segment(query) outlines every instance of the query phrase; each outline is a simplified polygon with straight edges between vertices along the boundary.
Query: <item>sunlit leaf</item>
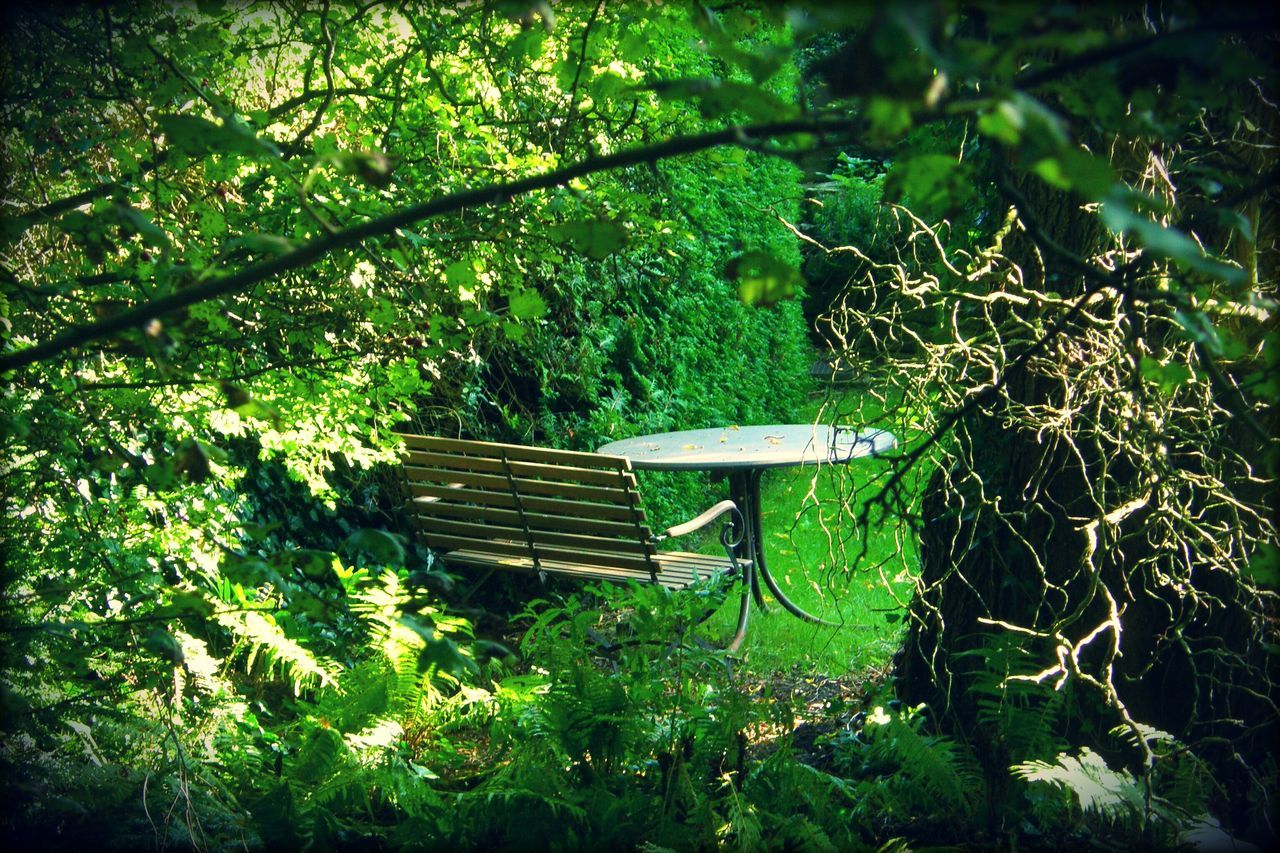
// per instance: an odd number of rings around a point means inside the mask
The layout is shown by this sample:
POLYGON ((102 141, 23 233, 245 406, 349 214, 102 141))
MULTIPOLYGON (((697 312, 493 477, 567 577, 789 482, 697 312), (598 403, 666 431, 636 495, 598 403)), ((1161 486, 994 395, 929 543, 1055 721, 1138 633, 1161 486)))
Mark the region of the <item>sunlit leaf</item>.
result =
POLYGON ((327 580, 335 577, 334 565, 337 559, 332 552, 318 549, 304 548, 298 548, 289 552, 288 556, 294 567, 301 571, 303 575, 313 580, 327 580))
POLYGON ((451 285, 457 287, 473 287, 478 280, 474 264, 470 259, 464 259, 449 264, 445 270, 446 281, 451 285))
POLYGON ((1104 158, 1094 156, 1080 149, 1068 147, 1052 156, 1033 163, 1032 170, 1047 183, 1060 189, 1075 189, 1087 198, 1096 199, 1106 196, 1115 184, 1111 170, 1104 158))
POLYGON ((729 36, 722 30, 716 30, 711 37, 710 53, 730 64, 738 66, 747 71, 756 85, 761 84, 774 75, 783 65, 789 56, 789 51, 780 46, 766 44, 753 46, 749 49, 740 48, 733 38, 729 36))
POLYGON ((168 247, 169 239, 165 231, 154 223, 149 215, 125 203, 117 203, 113 207, 115 213, 124 228, 143 237, 150 245, 168 247))
POLYGON ((148 633, 143 642, 144 647, 163 660, 175 666, 180 666, 184 659, 184 653, 180 643, 174 635, 162 627, 154 627, 148 633))
POLYGON ((696 95, 702 115, 707 118, 718 118, 738 111, 754 121, 763 122, 781 120, 793 117, 797 112, 795 106, 787 102, 760 86, 736 81, 717 81, 716 85, 711 86, 696 95))
POLYGON ((227 248, 243 248, 255 253, 259 253, 271 255, 283 255, 296 248, 296 243, 289 239, 278 235, 257 233, 245 233, 227 242, 227 248))
POLYGON ((1245 240, 1251 244, 1255 242, 1257 236, 1255 224, 1246 216, 1238 210, 1227 208, 1219 208, 1216 213, 1219 223, 1232 228, 1245 240))
POLYGON ((394 159, 383 152, 374 150, 358 150, 354 151, 342 151, 329 155, 342 173, 354 175, 372 186, 384 188, 390 184, 395 164, 394 159))
POLYGON ((232 408, 242 418, 267 422, 278 424, 282 413, 275 407, 256 398, 252 398, 246 403, 232 408))
POLYGON ((529 290, 522 290, 510 295, 509 300, 509 311, 512 317, 519 319, 534 319, 542 317, 547 313, 547 306, 541 295, 535 291, 529 290))
POLYGON ((1124 201, 1113 198, 1102 206, 1102 220, 1113 232, 1130 234, 1138 239, 1141 244, 1154 253, 1172 260, 1180 266, 1229 283, 1239 283, 1246 275, 1244 270, 1208 256, 1197 243, 1184 233, 1174 228, 1161 225, 1142 214, 1137 213, 1124 201))
POLYGON ((211 461, 222 462, 226 459, 225 451, 206 442, 196 439, 187 439, 179 447, 173 458, 172 470, 173 475, 182 476, 192 482, 203 482, 212 475, 211 461))
POLYGON ((105 223, 101 217, 91 215, 82 211, 76 210, 63 215, 57 222, 58 227, 72 239, 92 262, 99 263, 104 261, 108 251, 114 250, 116 243, 107 236, 105 223))
POLYGON ((1058 153, 1069 148, 1072 143, 1066 125, 1061 117, 1038 100, 1023 92, 1016 92, 1004 103, 1003 112, 1011 124, 1017 127, 1019 142, 1024 148, 1026 157, 1033 160, 1058 153))
POLYGON ((1144 379, 1159 386, 1162 393, 1168 394, 1191 381, 1194 377, 1194 371, 1187 365, 1175 362, 1163 363, 1149 356, 1143 356, 1140 362, 1139 369, 1144 379))
POLYGON ((467 672, 478 672, 478 668, 471 658, 463 654, 456 643, 448 638, 438 635, 427 639, 419 655, 419 670, 435 670, 457 676, 467 672))
POLYGON ((265 561, 256 557, 239 557, 230 554, 222 563, 221 570, 227 578, 248 588, 253 588, 269 583, 280 589, 284 586, 284 581, 279 572, 265 561))
POLYGON ((1280 548, 1270 543, 1264 542, 1259 544, 1249 559, 1241 564, 1241 572, 1258 586, 1274 590, 1280 588, 1280 548))
POLYGON ((215 611, 215 606, 203 593, 191 591, 179 591, 172 594, 168 603, 158 609, 158 613, 175 617, 190 616, 202 618, 210 615, 215 611))
POLYGON ((980 115, 977 122, 977 127, 980 133, 998 140, 1008 145, 1017 145, 1021 139, 1021 135, 1025 122, 1021 112, 1010 102, 1006 100, 1002 100, 991 110, 985 112, 980 115))
POLYGON ((924 154, 895 162, 886 179, 884 192, 886 199, 904 204, 925 219, 940 219, 952 214, 968 202, 974 195, 974 183, 970 166, 950 155, 924 154))
POLYGON ((540 56, 547 39, 547 31, 540 28, 536 29, 530 28, 523 31, 512 40, 508 47, 509 54, 512 61, 516 63, 525 63, 540 56))
POLYGON ((886 144, 899 138, 911 128, 913 121, 912 113, 908 104, 902 100, 885 97, 873 97, 868 100, 865 115, 870 124, 871 138, 879 144, 886 144))

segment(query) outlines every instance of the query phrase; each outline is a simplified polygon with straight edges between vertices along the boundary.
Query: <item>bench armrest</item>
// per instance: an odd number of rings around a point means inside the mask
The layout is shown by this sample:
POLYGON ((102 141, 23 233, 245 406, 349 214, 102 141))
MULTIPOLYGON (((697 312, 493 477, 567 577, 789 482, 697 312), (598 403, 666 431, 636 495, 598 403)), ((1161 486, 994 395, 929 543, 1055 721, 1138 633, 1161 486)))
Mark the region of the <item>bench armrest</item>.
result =
POLYGON ((694 518, 669 528, 654 538, 657 542, 670 538, 677 538, 702 528, 726 513, 732 513, 732 522, 737 531, 742 531, 744 527, 743 518, 736 504, 731 500, 726 499, 711 507, 694 518))

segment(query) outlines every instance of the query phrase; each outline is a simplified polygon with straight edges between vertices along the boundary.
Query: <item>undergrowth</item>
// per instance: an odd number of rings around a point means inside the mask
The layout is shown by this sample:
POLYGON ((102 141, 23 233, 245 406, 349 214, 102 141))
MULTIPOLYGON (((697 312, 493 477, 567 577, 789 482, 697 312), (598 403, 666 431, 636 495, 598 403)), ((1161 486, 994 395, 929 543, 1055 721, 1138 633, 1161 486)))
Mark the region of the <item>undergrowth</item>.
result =
POLYGON ((983 708, 1000 744, 966 743, 939 733, 930 707, 902 707, 882 682, 857 715, 809 715, 796 694, 764 689, 750 666, 704 638, 706 613, 738 595, 739 588, 718 578, 679 594, 660 587, 587 587, 567 596, 528 602, 521 641, 486 658, 460 642, 456 661, 438 651, 440 635, 465 639, 471 624, 426 607, 399 570, 354 572, 348 595, 359 641, 351 665, 334 665, 324 683, 295 684, 298 694, 287 703, 244 703, 226 688, 238 669, 205 670, 194 656, 175 671, 175 690, 155 696, 155 718, 93 719, 71 730, 91 759, 89 773, 25 740, 5 743, 6 770, 19 775, 10 792, 30 792, 31 764, 40 764, 40 802, 10 800, 10 809, 26 818, 6 825, 18 846, 35 846, 38 826, 59 843, 115 849, 144 847, 359 849, 905 850, 916 844, 1001 844, 1088 849, 1131 842, 1165 850, 1204 818, 1209 779, 1201 766, 1170 734, 1144 732, 1160 763, 1149 789, 1131 765, 1139 750, 1117 733, 1109 756, 1068 747, 1072 697, 1018 677, 1017 653, 1010 643, 984 648, 983 708), (796 734, 815 719, 828 721, 817 740, 803 744, 796 734), (135 752, 131 765, 112 758, 131 742, 135 752))

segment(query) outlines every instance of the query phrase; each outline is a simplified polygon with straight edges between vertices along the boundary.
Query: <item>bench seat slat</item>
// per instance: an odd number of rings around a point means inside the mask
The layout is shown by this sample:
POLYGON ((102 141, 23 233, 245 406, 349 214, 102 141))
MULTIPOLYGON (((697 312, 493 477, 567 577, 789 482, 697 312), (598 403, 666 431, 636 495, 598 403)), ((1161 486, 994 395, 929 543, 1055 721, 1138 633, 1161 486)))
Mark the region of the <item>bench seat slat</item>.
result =
MULTIPOLYGON (((546 566, 563 563, 594 567, 603 570, 618 571, 631 574, 643 580, 650 579, 649 565, 643 557, 606 552, 589 551, 543 546, 538 546, 539 561, 546 566)), ((453 551, 462 550, 489 552, 504 557, 531 561, 527 544, 523 542, 504 541, 442 534, 430 534, 427 541, 437 549, 448 552, 444 555, 447 562, 453 551)), ((660 563, 655 563, 655 568, 660 569, 660 563)))
MULTIPOLYGON (((479 550, 505 557, 529 559, 529 548, 525 541, 499 540, 489 538, 481 539, 444 535, 430 535, 428 539, 430 546, 441 551, 451 552, 457 550, 479 550)), ((445 559, 450 558, 446 552, 445 559)))
POLYGON ((603 566, 633 571, 648 576, 651 566, 657 571, 659 564, 651 562, 646 556, 625 554, 614 551, 603 551, 572 548, 540 543, 535 543, 535 549, 541 561, 561 561, 603 566))
MULTIPOLYGON (((727 558, 676 552, 662 552, 661 559, 675 557, 658 576, 659 583, 673 589, 681 588, 701 579, 707 579, 717 572, 730 572, 733 568, 727 558)), ((566 561, 540 560, 543 569, 554 574, 623 582, 633 579, 643 583, 650 581, 648 573, 640 573, 566 561)), ((535 570, 531 559, 492 554, 484 550, 463 550, 454 550, 445 556, 446 562, 477 567, 490 567, 529 572, 535 570)))

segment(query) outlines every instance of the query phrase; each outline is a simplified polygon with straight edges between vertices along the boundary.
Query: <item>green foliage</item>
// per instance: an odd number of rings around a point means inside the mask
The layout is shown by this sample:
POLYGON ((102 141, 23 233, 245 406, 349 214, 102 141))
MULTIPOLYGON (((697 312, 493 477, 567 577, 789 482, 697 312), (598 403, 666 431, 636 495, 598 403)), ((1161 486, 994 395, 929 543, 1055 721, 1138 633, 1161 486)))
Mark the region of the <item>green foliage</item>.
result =
POLYGON ((1035 647, 1012 635, 993 635, 978 649, 965 655, 981 659, 982 671, 972 684, 979 720, 993 731, 999 747, 987 760, 987 764, 998 763, 1002 771, 1005 764, 1048 758, 1066 749, 1068 744, 1064 736, 1075 692, 1070 689, 1050 689, 1034 670, 1038 658, 1035 647))
MULTIPOLYGON (((993 791, 1008 764, 1036 762, 1104 778, 1098 763, 1150 794, 1160 763, 1128 753, 1123 772, 1108 730, 1118 722, 1170 731, 1197 757, 1217 762, 1211 806, 1239 831, 1261 820, 1246 813, 1278 727, 1270 595, 1277 466, 1272 350, 1276 323, 1276 253, 1258 234, 1275 226, 1265 209, 1274 202, 1275 101, 1256 97, 1272 86, 1274 17, 1240 21, 1216 8, 1187 4, 1160 22, 1116 10, 1068 17, 988 6, 877 13, 845 34, 824 34, 807 58, 814 101, 857 106, 867 123, 813 194, 811 269, 825 280, 818 326, 848 380, 879 399, 862 410, 904 440, 906 460, 858 517, 866 525, 881 508, 902 518, 902 538, 921 540, 921 570, 898 668, 904 698, 938 712, 941 730, 975 744, 993 791), (1229 756, 1208 743, 1216 736, 1240 747, 1229 756), (895 50, 915 53, 877 75, 895 50), (1231 52, 1239 56, 1219 69, 1201 64, 1231 52)), ((1134 832, 1155 832, 1149 807, 1134 832)), ((1053 825, 1085 821, 1078 810, 1053 825)), ((1113 775, 1110 788, 1131 792, 1113 775)))
POLYGON ((1122 727, 1112 732, 1133 742, 1139 737, 1155 747, 1155 773, 1146 781, 1125 770, 1113 770, 1101 755, 1084 746, 1076 754, 1061 752, 1051 761, 1038 760, 1015 764, 1009 769, 1015 778, 1029 783, 1027 797, 1038 826, 1044 833, 1083 825, 1096 834, 1143 834, 1161 846, 1172 846, 1205 816, 1211 779, 1208 767, 1185 750, 1185 746, 1166 733, 1143 727, 1137 735, 1122 727))
MULTIPOLYGON (((533 836, 563 847, 901 847, 894 837, 948 839, 1005 808, 1050 830, 1165 834, 1203 807, 1204 771, 1175 740, 1131 723, 1132 744, 1096 726, 1123 716, 1115 686, 1182 649, 1191 670, 1217 679, 1191 699, 1193 720, 1243 717, 1209 708, 1223 684, 1241 706, 1275 691, 1256 663, 1265 597, 1275 585, 1274 466, 1274 230, 1267 215, 1274 111, 1259 27, 1175 3, 1166 17, 994 7, 685 9, 678 4, 132 4, 21 11, 6 21, 0 164, 8 180, 0 243, 0 344, 4 475, 0 760, 10 807, 0 827, 28 845, 295 848, 523 845, 533 836), (879 712, 838 741, 839 777, 802 764, 786 743, 794 708, 748 697, 740 663, 699 640, 700 617, 725 591, 630 590, 531 606, 521 660, 476 629, 489 615, 455 608, 451 578, 398 528, 395 427, 586 449, 638 432, 795 419, 811 361, 803 329, 820 312, 824 330, 869 377, 866 411, 888 412, 907 449, 876 506, 899 509, 905 577, 916 571, 916 533, 945 564, 933 592, 957 578, 977 593, 976 620, 1038 591, 1035 643, 1004 648, 948 633, 976 725, 1000 736, 986 752, 934 730, 923 710, 879 712), (1088 482, 1067 496, 956 468, 957 523, 1007 521, 939 550, 928 537, 953 519, 897 492, 937 438, 945 462, 1031 460, 1011 443, 1021 429, 1041 448, 1073 447, 1088 482), (1024 574, 1055 535, 1090 543, 1079 580, 1024 574), (1136 629, 1079 630, 1114 586, 1127 621, 1145 605, 1165 614, 1136 629), (1255 616, 1245 658, 1195 632, 1235 638, 1227 607, 1255 616), (1004 391, 1049 376, 1065 377, 1053 392, 1018 400, 1004 391), (832 251, 803 258, 795 229, 805 226, 832 251), (944 415, 978 411, 999 429, 944 415), (1064 513, 1036 534, 1046 508, 1064 513)), ((656 527, 706 506, 705 482, 673 475, 646 477, 656 527)), ((833 550, 823 580, 860 562, 833 550)))
MULTIPOLYGON (((904 709, 893 699, 888 708, 876 705, 855 728, 830 737, 836 765, 843 779, 829 778, 809 768, 791 768, 787 771, 810 773, 838 800, 849 804, 849 816, 865 842, 908 830, 918 839, 944 842, 983 836, 993 816, 1016 830, 1026 843, 1039 844, 1054 838, 1099 844, 1155 843, 1159 848, 1172 847, 1203 821, 1213 781, 1207 766, 1170 735, 1142 726, 1137 734, 1124 726, 1112 730, 1111 750, 1135 749, 1140 738, 1154 748, 1154 773, 1144 779, 1086 747, 1071 749, 1061 741, 1062 721, 1044 713, 1008 712, 990 722, 993 742, 1002 756, 1026 748, 1043 757, 993 767, 985 746, 965 743, 935 731, 927 706, 904 709)), ((1019 691, 1027 699, 1021 704, 1044 708, 1055 704, 1053 689, 1033 683, 1019 691)))
MULTIPOLYGON (((122 331, 117 341, 33 365, 4 390, 5 545, 24 557, 4 563, 5 762, 14 768, 49 755, 4 820, 18 833, 49 825, 76 839, 124 803, 129 814, 101 842, 136 847, 149 812, 172 843, 336 847, 364 838, 481 838, 489 801, 539 811, 542 801, 494 787, 492 800, 465 799, 468 827, 431 785, 467 761, 456 745, 514 700, 483 660, 509 652, 448 611, 449 578, 395 527, 391 429, 408 417, 421 429, 589 448, 637 430, 791 419, 808 363, 802 317, 794 300, 755 310, 739 300, 729 262, 753 251, 796 267, 796 240, 774 216, 794 213, 796 168, 755 152, 711 155, 581 179, 489 209, 416 223, 122 331), (182 793, 191 807, 177 810, 155 798, 182 793)), ((702 126, 709 116, 738 121, 744 96, 754 117, 795 114, 783 30, 760 13, 695 24, 683 10, 565 8, 530 30, 496 10, 123 5, 94 14, 69 9, 14 17, 6 55, 5 174, 24 162, 23 214, 3 223, 5 352, 279 263, 420 198, 533 174, 702 126), (683 95, 663 83, 685 77, 719 81, 683 95), (45 200, 87 199, 42 212, 45 200)), ((555 732, 556 757, 597 775, 629 779, 635 754, 653 755, 654 729, 632 726, 635 690, 582 671, 541 698, 531 730, 555 732)), ((705 499, 686 483, 657 491, 659 512, 682 517, 705 499)), ((567 788, 551 800, 582 820, 588 806, 567 788)))
POLYGON ((923 706, 905 710, 889 710, 877 705, 865 718, 860 731, 836 740, 836 768, 860 781, 851 784, 855 819, 877 835, 909 821, 924 821, 939 838, 957 838, 955 823, 974 824, 984 803, 981 771, 973 755, 957 742, 943 735, 929 734, 923 706))
POLYGON ((788 703, 754 704, 744 694, 740 675, 726 654, 698 640, 693 633, 706 608, 723 601, 724 591, 708 587, 689 595, 674 595, 661 587, 591 589, 560 604, 532 602, 527 615, 533 621, 522 647, 534 675, 504 678, 496 690, 496 711, 489 729, 492 742, 509 751, 511 762, 493 770, 479 786, 458 796, 468 834, 454 837, 457 844, 518 845, 533 831, 549 846, 613 847, 643 844, 678 849, 713 846, 753 849, 780 839, 820 849, 845 849, 850 839, 847 790, 839 779, 799 764, 785 747, 761 762, 747 754, 750 728, 788 726, 793 718, 788 703))

